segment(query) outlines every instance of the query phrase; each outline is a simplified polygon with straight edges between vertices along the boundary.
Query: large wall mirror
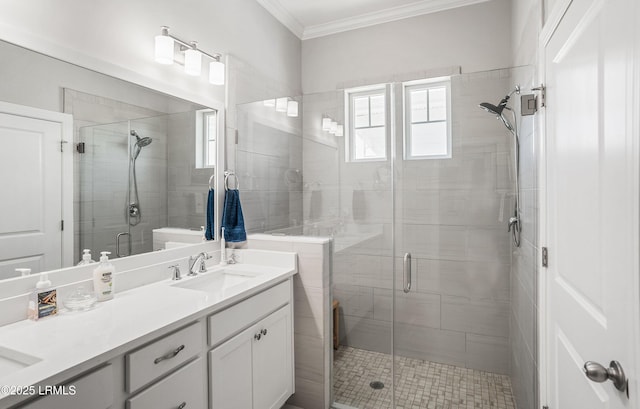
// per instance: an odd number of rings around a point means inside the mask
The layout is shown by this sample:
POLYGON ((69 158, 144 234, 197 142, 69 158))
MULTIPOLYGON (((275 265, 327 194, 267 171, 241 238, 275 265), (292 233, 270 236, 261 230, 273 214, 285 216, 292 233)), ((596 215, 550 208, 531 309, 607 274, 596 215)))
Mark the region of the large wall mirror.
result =
MULTIPOLYGON (((4 42, 0 41, 1 75, 4 84, 0 86, 0 101, 73 115, 73 143, 67 143, 62 149, 72 149, 73 183, 73 201, 64 205, 73 207, 73 229, 73 243, 60 250, 66 253, 65 262, 58 266, 48 265, 46 254, 7 254, 9 245, 0 254, 0 280, 19 275, 15 268, 30 268, 33 273, 73 265, 81 261, 84 248, 90 250, 95 261, 101 251, 110 251, 112 258, 138 254, 202 241, 206 218, 209 189, 215 187, 215 169, 224 169, 218 146, 224 132, 224 111, 222 102, 219 106, 203 106, 86 69, 4 42)), ((37 183, 6 165, 1 169, 0 186, 4 200, 20 201, 22 192, 43 188, 37 183)), ((3 149, 11 150, 16 163, 33 163, 39 159, 15 141, 20 137, 8 132, 1 134, 3 149)), ((0 215, 0 236, 20 229, 16 219, 30 219, 29 211, 0 215)))

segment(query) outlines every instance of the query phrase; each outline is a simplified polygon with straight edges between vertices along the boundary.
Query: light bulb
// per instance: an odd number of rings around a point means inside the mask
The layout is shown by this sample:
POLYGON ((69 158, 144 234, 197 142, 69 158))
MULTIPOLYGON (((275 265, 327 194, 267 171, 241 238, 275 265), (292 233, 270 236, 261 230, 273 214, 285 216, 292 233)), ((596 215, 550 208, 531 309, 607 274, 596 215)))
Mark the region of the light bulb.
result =
POLYGON ((298 102, 294 100, 290 100, 287 104, 287 116, 292 117, 298 117, 298 102))
POLYGON ((185 52, 185 73, 189 75, 195 76, 199 76, 201 72, 201 62, 202 54, 198 51, 194 49, 187 49, 185 52))
POLYGON ((322 130, 325 131, 329 131, 331 126, 331 122, 332 122, 331 118, 327 117, 326 117, 322 119, 322 130))
POLYGON ((155 37, 155 61, 161 64, 169 65, 173 64, 174 60, 174 39, 166 35, 159 35, 155 37))
POLYGON ((215 85, 223 85, 225 81, 225 66, 222 62, 218 61, 212 61, 209 66, 209 82, 215 85))
POLYGON ((276 100, 274 99, 268 99, 263 101, 263 105, 266 107, 275 107, 276 105, 276 100))
POLYGON ((338 125, 335 134, 337 136, 343 136, 344 134, 344 126, 342 125, 338 125))
POLYGON ((287 104, 288 98, 284 97, 282 98, 277 98, 276 103, 276 111, 279 112, 287 112, 287 104))
POLYGON ((330 124, 330 126, 329 133, 334 134, 336 133, 338 124, 334 121, 333 120, 330 124))

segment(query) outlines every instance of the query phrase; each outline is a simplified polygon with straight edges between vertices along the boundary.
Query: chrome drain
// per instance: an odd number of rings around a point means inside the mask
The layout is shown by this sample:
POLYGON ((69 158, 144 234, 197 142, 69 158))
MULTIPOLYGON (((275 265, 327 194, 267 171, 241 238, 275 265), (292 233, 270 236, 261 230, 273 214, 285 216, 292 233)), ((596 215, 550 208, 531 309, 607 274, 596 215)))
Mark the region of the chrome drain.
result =
POLYGON ((370 387, 375 390, 383 389, 384 387, 384 383, 380 381, 374 381, 370 383, 370 387))

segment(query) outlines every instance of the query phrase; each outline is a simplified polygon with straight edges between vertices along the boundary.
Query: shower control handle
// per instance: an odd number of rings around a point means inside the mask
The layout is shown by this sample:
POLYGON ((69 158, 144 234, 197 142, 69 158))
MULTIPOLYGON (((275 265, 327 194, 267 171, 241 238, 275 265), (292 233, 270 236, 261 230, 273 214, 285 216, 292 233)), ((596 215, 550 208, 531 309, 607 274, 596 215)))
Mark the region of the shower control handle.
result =
POLYGON ((403 266, 403 289, 404 293, 408 293, 411 289, 412 279, 412 275, 411 266, 412 268, 411 259, 411 253, 405 253, 404 257, 403 266))

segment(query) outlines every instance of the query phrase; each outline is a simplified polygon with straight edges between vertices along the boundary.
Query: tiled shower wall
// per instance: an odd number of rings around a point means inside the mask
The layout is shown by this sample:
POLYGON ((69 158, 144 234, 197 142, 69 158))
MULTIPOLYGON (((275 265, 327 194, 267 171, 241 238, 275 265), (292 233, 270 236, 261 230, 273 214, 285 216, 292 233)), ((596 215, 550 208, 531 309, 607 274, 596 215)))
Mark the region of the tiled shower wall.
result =
MULTIPOLYGON (((511 155, 512 135, 494 118, 476 107, 482 101, 495 103, 511 89, 514 80, 510 69, 454 76, 452 82, 453 158, 439 160, 397 161, 395 190, 396 254, 413 253, 413 290, 406 296, 401 290, 401 257, 396 258, 396 277, 395 348, 399 355, 503 373, 510 373, 509 315, 510 311, 510 237, 506 230, 506 223, 513 207, 513 165, 511 155)), ((360 163, 344 163, 344 140, 337 140, 336 166, 340 169, 338 199, 322 209, 324 220, 333 220, 336 225, 333 285, 333 295, 341 304, 341 342, 355 347, 390 353, 393 276, 392 244, 391 240, 392 202, 391 170, 388 162, 360 163), (361 204, 353 207, 353 199, 360 195, 361 204)), ((312 175, 321 175, 333 166, 327 162, 305 161, 305 182, 312 175)), ((305 124, 305 154, 313 158, 314 144, 307 143, 308 130, 305 124)), ((326 100, 316 115, 332 105, 326 100)))

